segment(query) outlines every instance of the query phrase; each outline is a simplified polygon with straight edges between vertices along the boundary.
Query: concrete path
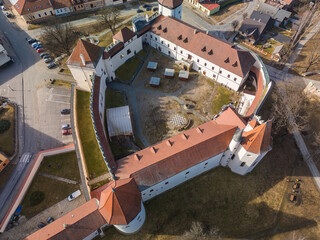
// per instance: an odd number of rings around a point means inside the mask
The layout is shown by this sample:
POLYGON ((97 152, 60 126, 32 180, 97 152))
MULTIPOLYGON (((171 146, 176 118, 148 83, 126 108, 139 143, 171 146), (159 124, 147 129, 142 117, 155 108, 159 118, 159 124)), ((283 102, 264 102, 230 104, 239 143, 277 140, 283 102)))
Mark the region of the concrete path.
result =
POLYGON ((76 185, 77 183, 76 181, 60 177, 44 173, 40 172, 39 171, 39 175, 49 178, 64 182, 71 184, 72 184, 76 185))
POLYGON ((110 174, 111 173, 107 173, 105 174, 90 180, 88 182, 89 185, 93 185, 94 184, 108 179, 111 180, 112 180, 112 178, 110 174))

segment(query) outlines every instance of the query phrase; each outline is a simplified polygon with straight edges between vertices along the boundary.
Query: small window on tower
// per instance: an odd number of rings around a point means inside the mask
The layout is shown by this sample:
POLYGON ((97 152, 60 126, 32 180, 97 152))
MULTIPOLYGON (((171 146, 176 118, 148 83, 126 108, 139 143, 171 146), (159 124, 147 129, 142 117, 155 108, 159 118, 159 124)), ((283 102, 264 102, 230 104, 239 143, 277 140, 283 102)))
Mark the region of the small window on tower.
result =
POLYGON ((231 157, 231 159, 232 161, 235 157, 234 153, 231 157))
POLYGON ((247 163, 243 162, 239 165, 242 167, 247 163))

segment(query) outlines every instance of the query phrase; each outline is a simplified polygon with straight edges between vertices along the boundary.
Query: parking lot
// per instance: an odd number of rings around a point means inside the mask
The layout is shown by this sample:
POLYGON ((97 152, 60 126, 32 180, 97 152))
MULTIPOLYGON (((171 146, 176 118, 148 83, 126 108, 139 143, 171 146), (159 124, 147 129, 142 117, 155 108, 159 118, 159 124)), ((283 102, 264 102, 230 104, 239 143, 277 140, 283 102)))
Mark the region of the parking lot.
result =
POLYGON ((45 102, 41 103, 41 106, 39 106, 39 117, 40 129, 43 129, 41 135, 41 149, 46 149, 48 145, 52 148, 70 144, 73 143, 72 135, 63 135, 61 126, 65 124, 70 124, 70 114, 61 114, 61 109, 70 109, 70 87, 64 86, 58 86, 52 85, 48 80, 46 81, 47 87, 42 88, 38 90, 38 95, 39 99, 45 99, 45 102), (46 116, 50 116, 49 118, 46 116))

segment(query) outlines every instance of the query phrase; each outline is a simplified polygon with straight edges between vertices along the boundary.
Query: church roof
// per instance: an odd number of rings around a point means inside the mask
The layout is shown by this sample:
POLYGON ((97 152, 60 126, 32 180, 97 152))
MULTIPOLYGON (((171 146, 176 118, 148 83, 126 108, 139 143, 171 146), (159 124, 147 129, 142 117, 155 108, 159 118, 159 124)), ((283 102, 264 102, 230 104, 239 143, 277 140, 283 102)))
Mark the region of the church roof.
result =
POLYGON ((228 42, 206 33, 177 19, 170 17, 159 16, 154 22, 150 31, 159 36, 185 49, 190 52, 195 54, 202 58, 231 72, 243 78, 249 72, 255 61, 252 55, 247 50, 243 50, 228 42))
POLYGON ((136 36, 136 32, 135 34, 133 31, 126 27, 124 27, 113 36, 114 39, 122 42, 125 43, 131 39, 135 36, 136 36))
POLYGON ((178 135, 172 137, 157 144, 125 157, 117 161, 118 167, 117 171, 115 173, 116 177, 121 178, 133 177, 136 181, 140 189, 143 190, 199 163, 226 150, 238 126, 231 126, 219 124, 213 120, 186 131, 178 135))
POLYGON ((246 127, 246 122, 243 118, 236 110, 231 107, 227 107, 227 109, 222 112, 215 120, 218 124, 222 124, 226 125, 237 126, 241 129, 246 127))
POLYGON ((100 202, 99 206, 99 210, 101 214, 109 224, 118 225, 126 225, 130 223, 138 214, 141 210, 141 193, 137 186, 136 181, 132 178, 123 179, 117 180, 109 184, 107 188, 101 192, 100 202))
POLYGON ((158 0, 159 3, 163 6, 173 9, 179 6, 183 3, 183 0, 158 0))
POLYGON ((271 130, 272 124, 271 120, 268 120, 250 131, 246 132, 243 133, 244 140, 241 144, 247 151, 252 153, 259 154, 266 152, 271 149, 271 130))
POLYGON ((63 239, 74 240, 82 239, 86 237, 95 231, 106 223, 101 215, 98 210, 98 200, 94 198, 68 213, 42 228, 25 238, 25 240, 44 240, 48 239, 53 240, 59 240, 63 239))
POLYGON ((78 42, 71 55, 67 61, 67 65, 73 65, 78 66, 91 68, 95 68, 98 62, 103 51, 103 48, 89 42, 79 38, 78 42), (84 66, 80 57, 80 54, 83 54, 85 60, 85 64, 84 66))

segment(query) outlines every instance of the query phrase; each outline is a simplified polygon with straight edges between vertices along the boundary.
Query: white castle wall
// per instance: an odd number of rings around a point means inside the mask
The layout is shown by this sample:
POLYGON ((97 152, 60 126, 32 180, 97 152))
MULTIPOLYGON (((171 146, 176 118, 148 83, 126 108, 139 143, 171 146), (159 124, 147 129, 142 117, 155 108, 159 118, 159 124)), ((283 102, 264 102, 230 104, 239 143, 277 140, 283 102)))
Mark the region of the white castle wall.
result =
POLYGON ((159 9, 159 13, 164 16, 167 16, 174 17, 181 20, 182 5, 179 6, 174 9, 172 9, 165 7, 160 4, 158 4, 159 9))
POLYGON ((94 74, 95 72, 95 70, 94 69, 84 68, 84 67, 68 65, 68 67, 77 83, 77 86, 82 89, 88 91, 90 91, 92 84, 90 78, 90 76, 94 74))
POLYGON ((141 203, 141 210, 137 216, 127 225, 114 225, 118 230, 124 233, 131 234, 136 232, 140 230, 143 225, 145 221, 146 216, 145 209, 142 201, 141 203))
MULTIPOLYGON (((230 88, 235 91, 237 91, 245 79, 235 74, 228 71, 213 63, 208 61, 193 53, 155 34, 150 32, 143 35, 143 40, 153 47, 167 55, 177 60, 188 60, 193 62, 192 67, 193 69, 210 78, 217 81, 222 84, 230 88)), ((207 51, 210 51, 209 47, 207 45, 207 51)), ((215 48, 213 51, 217 51, 215 48)))
POLYGON ((177 174, 163 181, 158 183, 153 186, 146 189, 141 192, 143 201, 147 201, 156 196, 188 180, 218 166, 222 155, 224 153, 221 153, 208 159, 177 174))

